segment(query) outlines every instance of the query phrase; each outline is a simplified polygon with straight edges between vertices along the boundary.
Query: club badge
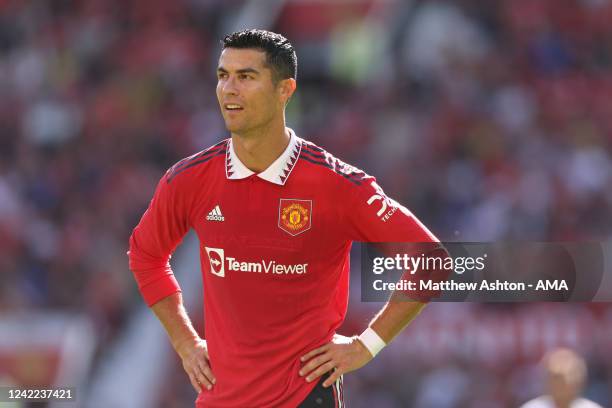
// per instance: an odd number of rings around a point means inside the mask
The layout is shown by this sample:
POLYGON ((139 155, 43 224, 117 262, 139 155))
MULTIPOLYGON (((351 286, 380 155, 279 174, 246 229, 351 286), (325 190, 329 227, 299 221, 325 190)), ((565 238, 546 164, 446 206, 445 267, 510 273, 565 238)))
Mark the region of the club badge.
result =
POLYGON ((311 228, 312 208, 312 200, 290 199, 280 199, 279 210, 279 217, 278 224, 279 228, 291 235, 294 236, 298 235, 310 229, 311 228))

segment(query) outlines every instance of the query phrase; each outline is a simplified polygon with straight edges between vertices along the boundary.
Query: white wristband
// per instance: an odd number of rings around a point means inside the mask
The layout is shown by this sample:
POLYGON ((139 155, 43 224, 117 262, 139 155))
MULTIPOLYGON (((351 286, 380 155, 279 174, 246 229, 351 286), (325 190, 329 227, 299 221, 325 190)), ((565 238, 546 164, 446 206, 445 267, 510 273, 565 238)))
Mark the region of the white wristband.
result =
POLYGON ((364 345, 372 355, 374 357, 387 345, 382 338, 369 326, 358 338, 364 345))

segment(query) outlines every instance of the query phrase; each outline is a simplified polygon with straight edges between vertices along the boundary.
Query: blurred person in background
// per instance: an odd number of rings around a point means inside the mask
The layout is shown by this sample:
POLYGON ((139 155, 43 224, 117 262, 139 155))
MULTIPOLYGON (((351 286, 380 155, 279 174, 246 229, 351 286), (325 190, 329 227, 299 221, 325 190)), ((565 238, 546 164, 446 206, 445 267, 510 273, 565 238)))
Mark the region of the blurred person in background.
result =
POLYGON ((177 163, 162 177, 152 202, 130 238, 130 264, 145 300, 164 326, 198 395, 197 407, 297 407, 343 407, 342 375, 364 366, 417 316, 426 304, 428 294, 418 294, 415 302, 395 297, 388 301, 360 336, 345 337, 335 333, 345 318, 348 303, 349 257, 352 241, 385 242, 434 242, 433 251, 438 246, 436 237, 408 210, 386 196, 373 177, 341 161, 319 147, 296 136, 285 124, 285 108, 296 88, 297 60, 293 46, 282 35, 262 30, 244 30, 225 37, 217 71, 217 96, 230 138, 177 163), (195 330, 184 307, 179 286, 168 263, 171 254, 191 227, 196 231, 201 242, 200 253, 204 285, 205 341, 195 330))
POLYGON ((521 408, 604 408, 600 405, 580 396, 582 392, 587 379, 587 367, 584 359, 572 350, 565 348, 560 348, 552 351, 543 358, 543 367, 545 371, 548 394, 539 397, 525 403, 521 408))

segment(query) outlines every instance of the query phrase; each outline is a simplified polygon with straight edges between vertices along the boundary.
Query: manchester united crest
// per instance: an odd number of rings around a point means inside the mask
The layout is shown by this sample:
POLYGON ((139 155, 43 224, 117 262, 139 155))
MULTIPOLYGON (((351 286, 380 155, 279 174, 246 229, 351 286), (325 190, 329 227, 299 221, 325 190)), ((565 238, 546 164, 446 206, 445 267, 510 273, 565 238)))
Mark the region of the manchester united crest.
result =
POLYGON ((279 210, 279 217, 278 226, 284 231, 293 236, 303 233, 311 228, 312 208, 312 200, 290 199, 280 199, 279 210))

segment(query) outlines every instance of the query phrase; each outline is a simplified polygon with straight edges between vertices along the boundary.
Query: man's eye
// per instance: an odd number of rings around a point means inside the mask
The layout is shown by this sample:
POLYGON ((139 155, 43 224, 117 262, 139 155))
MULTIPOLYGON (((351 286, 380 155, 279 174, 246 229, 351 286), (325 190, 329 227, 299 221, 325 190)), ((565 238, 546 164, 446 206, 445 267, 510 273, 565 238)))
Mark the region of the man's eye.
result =
POLYGON ((219 73, 218 75, 218 79, 225 79, 227 78, 227 74, 225 73, 219 73))
POLYGON ((251 79, 253 78, 249 75, 245 74, 241 74, 240 76, 239 74, 239 79, 244 80, 251 79))

